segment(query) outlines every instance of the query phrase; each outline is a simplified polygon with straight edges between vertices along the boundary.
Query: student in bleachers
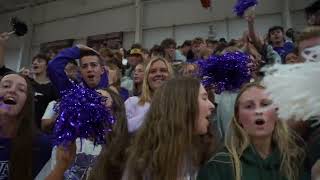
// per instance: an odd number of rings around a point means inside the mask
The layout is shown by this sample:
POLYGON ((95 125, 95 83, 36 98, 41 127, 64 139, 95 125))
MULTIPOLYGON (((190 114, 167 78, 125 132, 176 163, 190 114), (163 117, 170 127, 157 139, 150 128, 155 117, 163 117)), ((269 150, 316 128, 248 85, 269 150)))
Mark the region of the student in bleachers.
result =
POLYGON ((191 52, 191 41, 189 40, 185 40, 187 41, 184 41, 182 45, 176 50, 176 56, 175 54, 176 60, 178 60, 184 62, 186 62, 188 53, 189 53, 190 50, 191 52))
POLYGON ((219 44, 220 43, 216 40, 207 39, 206 42, 206 44, 207 48, 211 49, 212 52, 215 53, 217 48, 219 44))
POLYGON ((170 64, 163 58, 157 57, 150 61, 146 67, 144 75, 143 83, 142 88, 142 92, 140 96, 131 97, 125 101, 126 113, 128 121, 128 129, 130 133, 136 132, 140 127, 144 120, 145 114, 148 110, 153 96, 157 89, 173 76, 173 71, 170 64))
MULTIPOLYGON (((32 60, 32 64, 33 78, 28 77, 33 87, 34 95, 35 107, 34 111, 35 111, 34 117, 33 117, 37 128, 40 130, 41 128, 41 120, 43 113, 44 113, 47 106, 51 101, 57 99, 58 95, 57 91, 54 87, 52 83, 50 81, 47 75, 47 69, 49 58, 46 56, 41 54, 37 54, 32 60)), ((1 65, 1 61, 3 64, 5 49, 5 47, 7 43, 7 40, 9 37, 6 33, 2 33, 2 35, 0 35, 0 67, 1 65)), ((3 66, 2 70, 4 71, 0 72, 1 77, 1 73, 8 73, 12 72, 7 69, 3 66)))
POLYGON ((122 87, 121 86, 121 77, 122 77, 121 73, 121 69, 115 64, 111 62, 110 62, 106 64, 106 69, 108 74, 109 82, 109 86, 114 89, 114 91, 118 93, 123 99, 124 101, 128 99, 129 97, 129 92, 126 88, 122 87))
POLYGON ((317 26, 320 25, 320 0, 315 0, 314 2, 305 8, 305 13, 307 21, 308 24, 311 25, 317 26))
POLYGON ((143 56, 142 50, 138 48, 135 48, 131 49, 127 58, 128 60, 129 68, 125 71, 125 75, 121 80, 121 87, 123 87, 130 91, 132 91, 133 87, 133 73, 136 65, 143 62, 144 61, 143 56))
POLYGON ((184 63, 182 66, 181 70, 180 71, 180 75, 187 77, 195 77, 197 75, 198 69, 197 65, 193 63, 184 63))
POLYGON ((72 61, 76 59, 80 59, 80 72, 82 80, 82 85, 89 88, 94 89, 103 88, 108 86, 108 78, 106 73, 103 67, 102 60, 100 56, 97 52, 90 48, 83 45, 79 45, 74 47, 65 49, 60 52, 53 60, 49 62, 48 69, 48 74, 53 84, 58 90, 60 92, 63 90, 69 89, 75 85, 71 82, 65 71, 65 68, 68 62, 72 61))
POLYGON ((296 47, 295 50, 292 52, 288 53, 285 57, 285 64, 292 64, 301 63, 303 62, 299 56, 298 51, 298 50, 296 47))
MULTIPOLYGON (((55 111, 54 112, 54 107, 57 102, 57 100, 52 100, 54 101, 49 102, 43 115, 41 119, 41 130, 48 133, 51 133, 53 128, 55 124, 57 115, 55 111)), ((69 79, 74 82, 77 83, 80 81, 79 76, 78 66, 76 61, 74 60, 69 62, 68 63, 65 67, 65 72, 69 79)))
POLYGON ((50 80, 47 74, 47 71, 49 59, 48 57, 42 54, 37 54, 32 60, 32 69, 34 76, 33 80, 31 80, 35 93, 35 121, 38 128, 41 129, 41 119, 45 111, 48 104, 52 101, 57 99, 58 98, 58 94, 57 90, 54 85, 50 80))
POLYGON ((150 49, 151 59, 152 59, 156 57, 164 57, 164 53, 163 48, 159 45, 155 45, 150 49))
POLYGON ((144 63, 148 63, 150 60, 150 53, 148 49, 143 48, 142 51, 143 57, 143 61, 144 63))
POLYGON ((100 54, 103 59, 104 62, 102 63, 106 64, 106 63, 111 61, 113 59, 114 55, 114 54, 111 49, 103 47, 104 48, 100 48, 99 51, 100 54))
POLYGON ((300 35, 297 41, 298 46, 299 54, 303 59, 304 60, 308 59, 314 61, 319 61, 319 57, 320 35, 320 27, 318 26, 309 26, 311 27, 307 27, 300 35))
MULTIPOLYGON (((84 179, 91 174, 95 177, 98 172, 91 173, 91 169, 95 164, 102 149, 106 152, 104 152, 99 156, 103 156, 101 160, 101 168, 106 168, 110 168, 109 174, 111 170, 117 171, 119 170, 121 175, 121 168, 124 166, 118 165, 125 161, 117 161, 122 158, 123 158, 125 150, 128 145, 129 138, 127 129, 125 113, 123 101, 121 97, 115 92, 109 88, 107 89, 101 89, 97 90, 101 95, 107 98, 105 102, 105 106, 110 109, 114 117, 118 121, 113 125, 113 129, 112 133, 107 135, 106 139, 107 145, 96 145, 89 139, 77 139, 76 142, 67 147, 57 147, 52 153, 51 161, 46 170, 42 172, 44 177, 49 174, 46 180, 77 180, 84 179), (107 158, 117 158, 117 160, 108 159, 108 162, 104 162, 105 158, 103 153, 113 153, 114 156, 107 158), (104 163, 110 163, 108 167, 104 166, 104 163)), ((105 172, 100 172, 102 174, 105 172)))
POLYGON ((96 163, 93 168, 89 173, 89 180, 120 180, 122 176, 125 167, 125 163, 127 158, 127 154, 126 150, 130 144, 131 138, 128 131, 126 114, 125 113, 125 109, 123 100, 115 93, 107 89, 107 92, 110 94, 112 101, 111 109, 116 119, 116 122, 113 128, 111 133, 107 135, 106 145, 104 145, 100 154, 97 158, 96 163))
POLYGON ((191 180, 195 179, 195 177, 200 166, 207 161, 208 156, 212 155, 215 145, 215 137, 210 125, 209 118, 215 108, 208 98, 208 94, 197 79, 186 77, 182 77, 170 80, 156 91, 152 100, 149 112, 145 115, 145 121, 135 136, 129 149, 128 159, 125 172, 123 176, 122 180, 191 180))
POLYGON ((40 134, 36 127, 33 119, 34 111, 34 106, 32 86, 27 78, 17 74, 10 74, 3 77, 0 82, 0 151, 0 178, 3 180, 30 180, 34 179, 49 159, 51 155, 51 146, 50 139, 46 136, 40 134))
POLYGON ((191 43, 191 52, 188 53, 187 60, 189 62, 194 62, 201 58, 200 52, 201 50, 202 49, 206 47, 206 45, 203 39, 204 38, 198 37, 196 38, 194 38, 191 43))
POLYGON ((134 85, 132 95, 135 96, 140 96, 142 92, 143 79, 144 79, 145 64, 144 63, 140 63, 135 67, 134 74, 134 85))
POLYGON ((252 83, 246 85, 238 94, 234 108, 234 117, 231 122, 230 127, 225 140, 225 148, 212 157, 204 167, 200 170, 197 180, 257 180, 270 179, 293 180, 298 180, 302 176, 303 170, 304 150, 296 144, 297 137, 290 131, 285 123, 277 117, 277 107, 273 105, 263 86, 256 83, 252 83))
MULTIPOLYGON (((301 34, 297 40, 297 43, 299 51, 300 58, 304 61, 306 60, 319 62, 320 58, 320 27, 318 26, 310 26, 305 29, 301 34)), ((310 170, 320 158, 320 116, 310 118, 308 121, 304 121, 303 123, 305 127, 304 130, 308 133, 304 135, 304 140, 306 141, 307 145, 307 158, 308 162, 307 165, 307 169, 310 170)), ((319 167, 319 162, 318 165, 319 167)))
POLYGON ((170 63, 173 63, 176 59, 176 44, 175 40, 171 39, 172 38, 167 38, 162 41, 160 46, 161 46, 164 52, 164 56, 166 60, 170 63))
POLYGON ((200 51, 200 58, 203 59, 208 59, 210 55, 211 56, 213 53, 214 52, 210 49, 206 47, 204 49, 203 47, 200 51))
POLYGON ((245 17, 245 18, 248 24, 248 28, 249 42, 251 42, 262 56, 263 61, 267 64, 282 63, 283 63, 285 55, 290 52, 293 51, 293 44, 290 42, 286 43, 284 37, 284 32, 283 28, 279 26, 275 26, 269 29, 268 36, 267 34, 266 41, 268 42, 265 42, 258 37, 255 31, 255 17, 256 16, 253 15, 245 17))
POLYGON ((26 67, 22 67, 19 71, 19 75, 20 74, 27 77, 32 78, 33 78, 33 74, 30 69, 26 67))

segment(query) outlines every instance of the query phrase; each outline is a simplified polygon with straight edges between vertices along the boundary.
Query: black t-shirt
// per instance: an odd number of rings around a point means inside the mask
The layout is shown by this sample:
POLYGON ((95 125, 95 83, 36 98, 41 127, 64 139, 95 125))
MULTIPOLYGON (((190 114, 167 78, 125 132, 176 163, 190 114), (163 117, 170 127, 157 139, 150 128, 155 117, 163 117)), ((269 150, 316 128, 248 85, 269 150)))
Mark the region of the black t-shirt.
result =
POLYGON ((53 101, 58 99, 58 94, 56 89, 52 84, 51 82, 44 84, 40 84, 33 80, 31 80, 34 91, 35 110, 35 119, 36 125, 40 130, 41 128, 41 120, 44 113, 49 102, 53 101))

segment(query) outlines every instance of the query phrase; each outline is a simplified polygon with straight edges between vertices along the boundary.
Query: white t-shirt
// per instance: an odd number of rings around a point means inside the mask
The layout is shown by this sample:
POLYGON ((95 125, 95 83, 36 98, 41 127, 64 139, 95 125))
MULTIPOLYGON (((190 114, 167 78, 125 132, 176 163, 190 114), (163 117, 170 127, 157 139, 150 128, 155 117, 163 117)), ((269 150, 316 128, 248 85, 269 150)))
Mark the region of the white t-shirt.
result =
POLYGON ((128 125, 128 131, 131 133, 136 131, 139 129, 143 122, 145 117, 145 115, 148 111, 150 107, 150 103, 146 102, 144 105, 140 105, 138 104, 139 100, 139 97, 135 96, 128 98, 125 102, 125 106, 127 119, 128 125))
MULTIPOLYGON (((77 151, 76 149, 76 157, 74 162, 69 169, 65 172, 64 177, 65 180, 80 180, 85 179, 85 177, 95 162, 96 158, 100 153, 102 149, 102 146, 100 145, 95 146, 93 142, 89 140, 83 139, 82 138, 82 143, 79 137, 76 140, 77 151)), ((46 178, 54 168, 56 164, 56 148, 58 147, 54 147, 52 151, 52 154, 50 159, 45 166, 38 175, 36 179, 37 180, 41 180, 46 178)))
POLYGON ((57 102, 53 100, 53 101, 50 102, 47 107, 43 116, 42 115, 42 119, 50 119, 54 118, 54 117, 56 114, 54 110, 54 107, 57 102))

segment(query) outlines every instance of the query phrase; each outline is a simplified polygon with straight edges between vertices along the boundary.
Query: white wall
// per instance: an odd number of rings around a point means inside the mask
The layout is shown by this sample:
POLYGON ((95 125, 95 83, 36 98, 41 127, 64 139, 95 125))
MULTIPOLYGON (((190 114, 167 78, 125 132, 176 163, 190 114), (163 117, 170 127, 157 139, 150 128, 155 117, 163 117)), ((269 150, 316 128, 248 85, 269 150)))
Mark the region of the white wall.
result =
POLYGON ((8 48, 5 55, 5 65, 6 67, 16 71, 20 70, 18 68, 18 67, 20 56, 20 49, 16 48, 17 49, 8 48))
MULTIPOLYGON (((32 33, 30 56, 34 55, 39 49, 40 43, 72 38, 79 42, 83 42, 87 36, 92 35, 123 31, 124 35, 123 45, 127 50, 134 41, 135 19, 135 11, 134 0, 63 0, 8 14, 4 14, 0 15, 0 30, 5 31, 5 26, 10 16, 17 15, 27 19, 34 25, 32 33)), ((155 44, 159 44, 163 38, 174 37, 179 45, 185 40, 200 36, 205 38, 208 36, 209 26, 212 25, 217 38, 224 37, 228 39, 240 37, 246 28, 246 23, 244 20, 234 16, 232 12, 232 8, 236 0, 216 0, 212 1, 212 11, 202 8, 199 0, 151 0, 143 3, 143 16, 142 20, 143 36, 142 43, 145 47, 150 48, 155 44)), ((282 0, 260 0, 260 3, 256 10, 257 14, 256 25, 257 30, 260 35, 264 35, 269 27, 275 25, 283 25, 282 12, 282 0)), ((305 25, 304 15, 302 10, 308 2, 307 0, 291 0, 292 24, 294 28, 302 29, 305 25)), ((22 42, 16 41, 10 44, 11 48, 19 49, 22 42)), ((31 58, 24 58, 24 61, 31 58)))

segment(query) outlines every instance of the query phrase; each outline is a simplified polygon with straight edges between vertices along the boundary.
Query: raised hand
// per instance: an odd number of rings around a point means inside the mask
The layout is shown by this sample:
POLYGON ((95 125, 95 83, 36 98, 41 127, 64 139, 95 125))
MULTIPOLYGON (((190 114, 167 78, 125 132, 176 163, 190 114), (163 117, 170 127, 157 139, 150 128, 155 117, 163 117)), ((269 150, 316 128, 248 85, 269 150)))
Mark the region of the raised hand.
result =
POLYGON ((245 20, 249 23, 253 23, 255 19, 255 15, 253 14, 249 14, 245 16, 244 15, 245 20))
POLYGON ((85 45, 79 44, 77 45, 76 45, 80 50, 87 51, 93 51, 97 53, 98 55, 99 53, 97 51, 92 48, 89 47, 85 45))
POLYGON ((56 159, 57 161, 55 166, 48 176, 44 179, 47 180, 64 180, 64 174, 65 172, 70 166, 74 161, 76 154, 76 144, 74 143, 72 143, 66 146, 60 146, 57 148, 56 155, 56 159))
POLYGON ((5 32, 4 32, 0 34, 0 47, 6 46, 5 45, 6 43, 9 38, 9 33, 5 32))
POLYGON ((317 160, 317 161, 312 168, 312 180, 319 180, 320 178, 320 160, 317 160))
POLYGON ((61 146, 60 145, 57 149, 57 151, 56 158, 57 162, 56 166, 64 170, 67 170, 69 167, 74 161, 76 154, 76 144, 74 143, 72 143, 65 147, 61 146))

